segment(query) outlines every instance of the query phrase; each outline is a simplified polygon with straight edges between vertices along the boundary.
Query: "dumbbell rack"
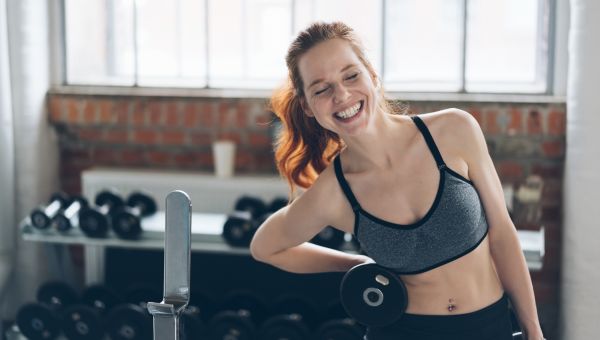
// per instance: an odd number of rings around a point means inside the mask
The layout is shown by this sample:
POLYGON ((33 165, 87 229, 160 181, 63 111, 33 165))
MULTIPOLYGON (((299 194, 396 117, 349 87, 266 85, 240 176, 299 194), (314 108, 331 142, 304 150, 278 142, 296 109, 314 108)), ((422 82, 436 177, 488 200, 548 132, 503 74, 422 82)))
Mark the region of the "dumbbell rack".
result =
MULTIPOLYGON (((180 188, 189 194, 195 204, 192 216, 192 251, 248 256, 250 251, 246 248, 231 247, 223 241, 221 234, 226 217, 237 198, 244 193, 252 193, 268 201, 276 196, 286 195, 287 187, 278 176, 261 176, 237 175, 231 178, 218 178, 210 174, 177 172, 118 169, 99 169, 85 170, 82 175, 82 186, 84 197, 94 197, 102 188, 112 187, 119 190, 124 194, 138 188, 143 188, 150 194, 157 198, 164 197, 173 189, 180 188)), ((105 248, 112 247, 135 249, 162 249, 164 240, 164 212, 163 199, 158 199, 159 213, 142 220, 143 235, 139 240, 125 240, 117 238, 113 233, 102 239, 87 238, 76 229, 65 235, 53 231, 43 232, 33 229, 26 218, 20 224, 23 240, 56 244, 76 244, 84 246, 85 256, 85 284, 103 283, 104 275, 105 248)), ((541 270, 544 253, 544 231, 519 230, 518 234, 530 270, 541 270)), ((352 252, 352 246, 348 243, 341 250, 352 252)))

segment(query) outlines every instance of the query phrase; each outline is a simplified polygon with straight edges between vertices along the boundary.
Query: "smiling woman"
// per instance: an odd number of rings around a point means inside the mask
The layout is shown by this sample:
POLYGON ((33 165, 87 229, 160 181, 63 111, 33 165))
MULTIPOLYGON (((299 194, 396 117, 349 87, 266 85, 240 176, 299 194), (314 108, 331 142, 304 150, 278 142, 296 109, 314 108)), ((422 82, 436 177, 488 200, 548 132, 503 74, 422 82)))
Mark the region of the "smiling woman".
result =
POLYGON ((341 22, 313 24, 300 34, 289 48, 286 60, 289 73, 289 82, 272 97, 272 108, 284 125, 275 149, 279 172, 287 179, 293 198, 295 185, 307 190, 271 216, 257 230, 251 245, 252 254, 258 260, 291 272, 303 273, 345 271, 359 264, 373 261, 398 275, 406 286, 408 301, 404 316, 393 324, 368 327, 366 340, 407 338, 417 340, 438 339, 513 339, 508 303, 512 302, 521 327, 529 340, 543 338, 538 319, 531 280, 515 230, 507 211, 499 179, 487 150, 485 139, 477 122, 469 113, 454 109, 410 116, 398 113, 389 105, 378 77, 351 28, 341 22), (307 243, 327 225, 355 235, 366 255, 353 255, 307 243))

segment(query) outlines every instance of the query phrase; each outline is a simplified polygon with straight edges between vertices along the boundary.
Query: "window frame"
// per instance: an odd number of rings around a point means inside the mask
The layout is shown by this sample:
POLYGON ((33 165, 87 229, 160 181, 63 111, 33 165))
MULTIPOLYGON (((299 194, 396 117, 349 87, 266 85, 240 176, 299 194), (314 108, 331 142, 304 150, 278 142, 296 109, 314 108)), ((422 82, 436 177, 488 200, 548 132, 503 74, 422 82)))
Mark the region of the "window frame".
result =
MULTIPOLYGON (((417 92, 405 91, 386 91, 391 99, 418 100, 433 100, 437 99, 451 101, 492 101, 497 100, 501 102, 511 101, 522 102, 565 102, 568 64, 568 53, 569 5, 568 0, 538 0, 548 12, 547 37, 547 48, 546 53, 547 63, 545 68, 546 74, 545 91, 533 93, 515 92, 466 92, 465 87, 465 62, 466 44, 462 43, 462 78, 460 91, 421 91, 417 92)), ((206 86, 202 87, 148 86, 139 86, 138 79, 137 65, 134 80, 134 84, 129 86, 111 85, 96 85, 68 84, 67 79, 67 48, 66 43, 65 0, 52 0, 51 23, 52 58, 51 63, 55 69, 51 86, 57 93, 69 93, 70 89, 75 93, 89 93, 96 89, 101 93, 110 93, 123 92, 131 94, 150 95, 158 93, 169 96, 174 95, 185 95, 201 97, 217 97, 254 98, 261 97, 268 98, 273 89, 262 90, 239 88, 211 87, 210 71, 206 75, 206 86)), ((382 0, 381 37, 382 41, 381 64, 381 73, 385 73, 385 13, 387 0, 382 0)), ((210 58, 208 58, 208 39, 205 42, 206 55, 205 66, 208 71, 210 65, 210 58)), ((205 33, 208 38, 210 18, 207 16, 205 33)), ((462 0, 463 8, 465 14, 469 0, 462 0)), ((296 0, 292 0, 292 26, 294 15, 294 4, 296 0)), ((208 13, 209 1, 215 0, 205 0, 206 13, 208 13)), ((463 27, 466 27, 466 14, 463 19, 463 27)), ((542 9, 537 15, 543 15, 542 9)), ((463 35, 467 34, 464 29, 463 35)))

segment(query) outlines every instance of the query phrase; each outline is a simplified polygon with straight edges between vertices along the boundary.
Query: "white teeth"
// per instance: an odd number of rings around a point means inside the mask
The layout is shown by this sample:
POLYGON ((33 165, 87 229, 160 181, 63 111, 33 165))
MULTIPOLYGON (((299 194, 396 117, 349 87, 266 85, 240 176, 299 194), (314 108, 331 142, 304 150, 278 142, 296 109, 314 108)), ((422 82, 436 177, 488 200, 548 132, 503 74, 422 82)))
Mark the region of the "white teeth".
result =
POLYGON ((361 102, 358 102, 358 103, 351 107, 343 111, 336 113, 336 116, 346 119, 352 117, 357 114, 361 106, 361 102))

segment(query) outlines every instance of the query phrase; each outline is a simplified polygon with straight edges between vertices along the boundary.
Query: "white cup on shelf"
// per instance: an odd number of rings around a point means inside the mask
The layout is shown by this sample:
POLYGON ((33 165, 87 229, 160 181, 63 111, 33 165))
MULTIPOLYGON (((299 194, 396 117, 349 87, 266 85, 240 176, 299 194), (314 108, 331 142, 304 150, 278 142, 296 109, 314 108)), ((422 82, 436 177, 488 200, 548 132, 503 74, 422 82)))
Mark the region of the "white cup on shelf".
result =
POLYGON ((212 143, 213 156, 214 162, 215 176, 222 178, 227 178, 232 177, 234 173, 235 157, 236 144, 232 141, 228 140, 217 140, 212 143))

